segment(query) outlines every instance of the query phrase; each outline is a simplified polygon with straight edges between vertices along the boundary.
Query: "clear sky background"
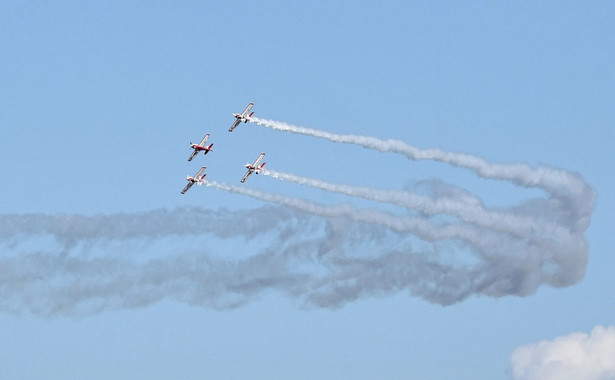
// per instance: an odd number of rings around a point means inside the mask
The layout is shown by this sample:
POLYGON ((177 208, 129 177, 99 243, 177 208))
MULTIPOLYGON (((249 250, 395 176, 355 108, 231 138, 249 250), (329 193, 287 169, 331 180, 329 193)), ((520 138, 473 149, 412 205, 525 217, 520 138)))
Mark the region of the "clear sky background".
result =
MULTIPOLYGON (((12 379, 203 379, 511 379, 511 356, 518 347, 615 324, 614 276, 615 179, 612 162, 615 133, 615 6, 613 2, 477 2, 385 1, 286 2, 276 0, 253 2, 0 1, 0 304, 1 378, 12 379), (576 266, 584 276, 568 286, 537 285, 535 289, 496 296, 474 291, 449 304, 422 296, 411 286, 386 286, 378 276, 358 294, 346 294, 338 303, 315 303, 294 273, 311 273, 322 280, 339 269, 328 254, 351 259, 388 259, 382 252, 417 249, 437 264, 473 265, 472 249, 450 241, 426 242, 411 234, 337 218, 318 217, 241 195, 202 186, 180 195, 186 177, 206 165, 209 180, 237 185, 249 163, 263 150, 269 169, 340 184, 416 192, 439 185, 446 191, 468 191, 489 207, 507 210, 530 199, 548 199, 545 191, 482 178, 466 169, 275 130, 249 123, 228 134, 233 112, 239 112, 251 101, 257 117, 333 132, 400 140, 422 149, 436 148, 480 157, 489 162, 560 168, 580 174, 596 195, 590 226, 579 235, 589 244, 589 257, 576 266), (187 162, 190 141, 197 142, 208 132, 215 151, 187 162)), ((404 209, 319 190, 255 174, 242 187, 332 205, 415 215, 404 209)), ((513 266, 534 258, 521 248, 506 256, 513 266)), ((421 278, 404 259, 400 272, 421 278)), ((452 221, 448 216, 429 219, 435 225, 452 221)), ((450 292, 435 281, 434 295, 450 292)))

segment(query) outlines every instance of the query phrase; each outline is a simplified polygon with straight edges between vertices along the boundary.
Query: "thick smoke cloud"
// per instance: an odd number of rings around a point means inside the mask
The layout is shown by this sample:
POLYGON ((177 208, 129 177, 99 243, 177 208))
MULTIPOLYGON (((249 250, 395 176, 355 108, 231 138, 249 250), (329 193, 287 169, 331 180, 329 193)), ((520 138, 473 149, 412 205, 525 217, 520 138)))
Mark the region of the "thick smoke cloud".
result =
POLYGON ((375 260, 370 257, 374 245, 397 247, 409 252, 406 240, 383 227, 351 222, 344 218, 323 219, 285 207, 264 207, 249 212, 239 211, 196 209, 159 210, 131 215, 120 214, 100 216, 62 215, 8 215, 0 217, 3 242, 0 264, 0 309, 11 312, 28 311, 41 315, 85 315, 111 309, 142 307, 166 299, 212 308, 233 308, 241 306, 269 290, 300 298, 306 306, 338 307, 360 296, 382 293, 378 288, 361 290, 363 279, 374 276, 358 268, 368 268, 375 260), (174 244, 165 244, 166 252, 156 255, 145 247, 145 253, 116 247, 132 247, 136 241, 164 241, 169 238, 174 244), (29 249, 26 243, 38 239, 51 247, 44 249, 29 249), (223 242, 232 238, 234 250, 224 249, 221 253, 216 242, 223 242), (255 247, 247 256, 243 251, 255 247), (349 286, 357 288, 350 293, 349 286))
POLYGON ((520 347, 513 352, 510 359, 513 380, 611 380, 615 379, 615 326, 606 327, 596 326, 590 334, 582 333, 575 333, 548 341, 544 341, 520 347))

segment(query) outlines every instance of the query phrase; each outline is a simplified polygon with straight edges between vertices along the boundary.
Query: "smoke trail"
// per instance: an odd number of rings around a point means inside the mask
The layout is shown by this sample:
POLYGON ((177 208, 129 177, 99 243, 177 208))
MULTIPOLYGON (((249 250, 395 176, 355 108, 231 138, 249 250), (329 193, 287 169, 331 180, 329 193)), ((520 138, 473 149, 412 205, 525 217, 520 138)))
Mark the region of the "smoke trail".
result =
MULTIPOLYGON (((111 309, 143 307, 162 300, 169 299, 212 308, 233 308, 241 306, 269 290, 276 290, 295 297, 306 296, 309 290, 304 287, 313 275, 302 268, 314 260, 311 256, 316 252, 323 254, 339 249, 335 242, 346 240, 346 228, 338 228, 327 221, 289 208, 269 206, 247 211, 195 209, 157 210, 141 213, 88 216, 78 215, 0 215, 0 310, 15 312, 29 311, 42 316, 65 315, 88 315, 111 309), (163 241, 164 254, 137 244, 138 252, 133 252, 134 245, 130 242, 163 241), (236 250, 218 252, 230 238, 236 250), (35 249, 28 247, 31 241, 40 241, 35 249), (246 244, 243 248, 237 238, 245 238, 246 244), (256 240, 266 238, 265 244, 256 240)), ((358 227, 362 237, 359 242, 382 241, 387 232, 372 228, 368 231, 358 227)))
MULTIPOLYGON (((234 193, 242 194, 264 201, 277 203, 316 215, 329 218, 344 217, 356 222, 376 224, 401 233, 408 232, 428 242, 434 242, 449 239, 453 239, 472 252, 479 259, 492 266, 510 265, 514 268, 525 267, 523 276, 517 272, 513 294, 527 294, 526 291, 533 291, 543 281, 554 286, 565 286, 575 283, 583 276, 585 265, 579 265, 587 261, 587 244, 583 235, 557 242, 549 236, 543 237, 539 236, 514 238, 508 234, 464 224, 453 223, 442 225, 435 225, 422 218, 414 217, 400 217, 376 210, 358 209, 350 205, 342 205, 330 206, 276 194, 267 193, 247 188, 207 181, 206 186, 234 193), (523 292, 517 293, 521 287, 523 292), (525 261, 520 264, 517 260, 525 261)), ((489 270, 480 275, 492 275, 501 271, 489 270)), ((512 279, 501 279, 506 282, 512 279)))
POLYGON ((287 206, 315 215, 328 218, 344 217, 357 222, 378 224, 398 232, 412 232, 424 240, 431 241, 456 238, 468 241, 478 245, 484 236, 479 237, 475 228, 456 224, 451 224, 436 227, 423 218, 415 217, 401 217, 377 210, 358 209, 349 204, 331 206, 277 194, 273 194, 248 188, 211 181, 206 181, 206 186, 234 193, 246 195, 259 200, 287 206))
MULTIPOLYGON (((556 286, 574 283, 583 276, 583 270, 587 257, 587 245, 583 232, 575 231, 575 223, 571 224, 568 218, 554 218, 554 216, 566 215, 566 210, 561 210, 562 204, 542 199, 535 199, 528 202, 528 207, 511 208, 507 211, 485 209, 482 203, 467 194, 451 193, 446 196, 435 199, 413 193, 334 184, 318 180, 270 170, 265 170, 262 174, 332 192, 336 192, 356 197, 399 205, 412 210, 418 210, 426 216, 442 213, 449 214, 459 218, 460 222, 446 225, 429 223, 429 218, 419 218, 420 223, 407 218, 401 223, 408 231, 428 241, 453 238, 458 239, 484 260, 496 260, 505 262, 516 258, 537 260, 545 267, 554 266, 559 274, 546 282, 556 286), (542 218, 536 211, 539 207, 548 210, 549 219, 542 218)), ((535 276, 544 269, 533 268, 535 276)), ((251 189, 242 192, 254 196, 251 189)), ((262 197, 257 197, 264 200, 272 200, 262 197)))
MULTIPOLYGON (((505 214, 484 209, 481 202, 454 202, 443 206, 428 202, 413 195, 353 188, 343 185, 335 185, 289 176, 285 179, 323 189, 374 200, 398 204, 411 209, 436 213, 445 212, 455 216, 462 221, 485 228, 485 235, 488 231, 509 232, 504 236, 497 236, 502 239, 499 246, 485 245, 494 251, 485 250, 481 253, 486 259, 492 252, 493 264, 498 265, 520 257, 540 262, 539 266, 526 269, 534 271, 530 276, 534 276, 537 284, 543 281, 556 286, 573 284, 583 276, 588 254, 584 232, 588 228, 594 205, 595 193, 578 174, 565 170, 542 166, 533 168, 523 164, 494 164, 475 156, 436 149, 420 149, 402 141, 390 139, 384 140, 368 136, 336 134, 265 119, 253 118, 252 122, 274 129, 326 139, 330 141, 357 145, 369 149, 400 154, 412 160, 433 160, 472 170, 482 178, 509 181, 518 186, 539 188, 547 192, 549 198, 531 200, 511 209, 505 214), (510 232, 518 236, 517 240, 510 240, 510 232), (557 262, 555 270, 549 261, 557 262), (533 252, 531 256, 524 256, 529 252, 533 252)), ((500 272, 487 270, 484 274, 489 275, 500 272)), ((480 245, 474 245, 473 250, 480 251, 480 245)))
POLYGON ((564 190, 567 194, 574 195, 583 194, 591 191, 579 176, 565 170, 546 167, 532 168, 523 164, 499 164, 489 163, 482 158, 466 154, 445 151, 438 149, 420 149, 402 141, 392 139, 384 140, 368 136, 341 134, 336 134, 314 129, 292 125, 281 122, 253 117, 251 122, 274 129, 326 139, 330 141, 356 145, 382 152, 389 152, 401 154, 412 160, 433 160, 472 170, 482 177, 488 179, 496 179, 509 180, 518 185, 530 187, 540 187, 551 193, 560 193, 564 190))
POLYGON ((583 275, 586 247, 583 240, 564 246, 552 241, 517 239, 502 233, 469 225, 434 225, 417 217, 402 217, 374 210, 357 209, 350 205, 326 205, 231 185, 206 182, 206 186, 284 205, 245 211, 195 209, 157 210, 145 213, 92 216, 0 215, 0 247, 4 252, 0 259, 0 310, 17 312, 26 310, 43 316, 64 315, 87 315, 107 310, 142 307, 168 299, 211 308, 237 308, 270 291, 275 291, 303 301, 309 306, 334 308, 361 297, 385 295, 403 290, 432 302, 445 305, 460 301, 474 293, 496 297, 532 294, 540 285, 567 286, 579 280, 583 275), (174 238, 162 255, 150 256, 151 250, 132 252, 131 241, 165 241, 174 238), (51 244, 45 249, 29 249, 23 242, 52 237, 58 246, 51 244), (226 239, 233 239, 233 249, 217 252, 220 248, 226 239), (424 246, 415 240, 415 235, 430 242, 424 246), (246 240, 244 248, 237 244, 237 237, 246 240), (108 243, 122 242, 120 252, 113 252, 119 248, 108 243), (192 237, 187 245, 181 245, 184 237, 192 237), (455 256, 448 254, 454 248, 455 256))
POLYGON ((590 221, 594 206, 595 193, 591 187, 584 182, 580 175, 563 169, 558 169, 544 166, 533 168, 523 164, 500 164, 490 163, 481 158, 471 155, 445 151, 438 149, 420 149, 399 140, 388 139, 384 140, 368 136, 336 134, 314 129, 292 125, 285 123, 257 118, 253 118, 252 122, 274 129, 326 139, 330 141, 356 145, 384 152, 391 152, 403 155, 411 160, 432 160, 447 163, 454 166, 470 169, 483 178, 509 181, 519 186, 541 188, 549 194, 548 201, 540 200, 529 202, 523 206, 535 214, 541 213, 546 216, 557 220, 558 224, 565 225, 573 236, 571 240, 584 242, 584 232, 589 226, 590 221))
POLYGON ((366 187, 358 187, 340 184, 334 184, 319 180, 271 170, 263 170, 262 174, 278 179, 292 182, 331 192, 339 193, 374 201, 393 204, 417 211, 424 215, 448 214, 456 217, 463 221, 483 227, 514 234, 518 236, 527 236, 548 234, 563 240, 568 239, 569 233, 566 228, 546 220, 536 220, 536 218, 521 214, 513 209, 508 212, 501 210, 486 209, 479 199, 465 194, 454 197, 450 196, 444 197, 434 200, 429 197, 410 192, 389 190, 382 190, 366 187))
POLYGON ((348 204, 328 205, 221 183, 207 182, 205 186, 281 205, 243 211, 196 209, 155 210, 142 213, 86 216, 80 215, 0 215, 0 311, 28 311, 41 315, 84 315, 115 309, 143 307, 164 300, 173 300, 211 308, 236 308, 273 290, 311 306, 334 308, 361 297, 380 296, 402 291, 442 305, 458 302, 471 295, 504 296, 533 294, 540 285, 569 286, 583 278, 589 249, 584 234, 593 211, 594 192, 579 176, 566 170, 520 165, 492 164, 473 156, 436 150, 420 150, 398 140, 381 140, 366 136, 339 135, 255 118, 258 123, 279 129, 401 154, 411 159, 431 159, 470 169, 485 178, 511 181, 517 185, 542 188, 548 193, 548 199, 535 199, 505 210, 485 208, 480 199, 466 193, 458 192, 432 198, 409 193, 346 186, 269 171, 269 175, 326 190, 402 206, 412 211, 402 216, 376 210, 360 209, 348 204), (458 218, 453 222, 434 221, 431 215, 446 214, 458 218))
MULTIPOLYGON (((302 199, 264 192, 244 187, 220 183, 213 181, 206 181, 206 186, 233 193, 249 196, 255 199, 291 207, 320 217, 333 218, 343 217, 356 222, 377 224, 400 233, 411 233, 425 241, 431 242, 448 239, 457 239, 472 246, 480 252, 487 254, 493 246, 505 243, 512 243, 512 238, 495 230, 480 228, 468 224, 452 223, 435 225, 425 218, 413 216, 397 216, 383 211, 368 209, 359 209, 349 204, 335 205, 326 205, 308 201, 302 199)), ((558 243, 549 238, 546 239, 542 236, 522 236, 521 241, 530 240, 547 244, 554 244, 558 243)), ((569 243, 567 238, 564 243, 569 243)))
MULTIPOLYGON (((184 221, 195 215, 216 215, 215 211, 203 209, 159 210, 131 215, 82 216, 12 215, 0 217, 3 243, 13 239, 19 242, 4 249, 0 261, 0 310, 15 312, 28 311, 42 316, 95 314, 110 309, 137 308, 168 299, 211 308, 237 308, 271 290, 304 300, 308 306, 337 307, 358 297, 386 294, 395 289, 407 288, 435 302, 450 303, 469 294, 467 289, 456 287, 454 292, 443 296, 442 292, 429 290, 438 286, 424 281, 417 282, 412 273, 422 264, 424 273, 439 271, 452 273, 445 267, 427 258, 423 252, 413 253, 406 238, 395 234, 385 227, 372 224, 354 223, 342 217, 330 219, 314 217, 287 207, 265 207, 247 212, 220 212, 220 217, 229 223, 205 225, 206 229, 182 229, 190 225, 184 221), (160 257, 147 257, 152 251, 146 250, 144 260, 134 259, 140 252, 130 252, 130 245, 118 252, 112 252, 106 242, 144 240, 191 236, 208 234, 207 245, 192 239, 188 246, 165 244, 167 251, 160 257), (212 237, 241 236, 249 239, 267 237, 266 243, 252 242, 236 249, 243 250, 255 247, 248 257, 233 251, 216 252, 219 240, 210 241, 212 237), (20 242, 47 237, 55 238, 60 247, 51 245, 43 249, 21 248, 20 242), (387 276, 385 272, 400 270, 387 260, 387 256, 398 262, 404 261, 415 262, 405 272, 387 276), (93 255, 92 250, 97 247, 103 250, 101 255, 93 255), (25 231, 19 227, 27 224, 33 226, 25 231), (371 252, 374 247, 380 247, 376 255, 371 252), (139 228, 141 224, 148 226, 145 232, 139 228), (247 222, 251 214, 258 216, 247 222), (101 235, 91 234, 98 229, 101 235)), ((203 216, 197 222, 208 220, 203 216)))

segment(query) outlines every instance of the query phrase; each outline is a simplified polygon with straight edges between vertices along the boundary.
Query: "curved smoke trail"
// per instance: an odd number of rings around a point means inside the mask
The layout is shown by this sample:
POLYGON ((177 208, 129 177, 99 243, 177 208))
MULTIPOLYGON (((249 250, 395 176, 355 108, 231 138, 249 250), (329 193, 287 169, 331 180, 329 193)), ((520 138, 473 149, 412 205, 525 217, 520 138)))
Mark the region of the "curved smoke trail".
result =
POLYGON ((357 145, 368 149, 401 154, 412 160, 433 160, 472 170, 482 177, 488 179, 494 179, 507 180, 522 186, 543 188, 551 193, 560 193, 564 191, 568 194, 576 195, 593 192, 579 176, 566 170, 547 167, 532 168, 523 164, 500 164, 490 163, 479 157, 466 154, 445 151, 438 149, 420 149, 400 140, 391 139, 385 140, 368 136, 341 134, 337 134, 315 129, 297 126, 281 122, 253 117, 251 121, 259 125, 268 127, 277 130, 317 137, 334 142, 357 145))
POLYGON ((368 136, 341 134, 336 134, 320 130, 293 125, 281 122, 253 117, 251 121, 257 124, 277 130, 310 136, 324 139, 334 142, 356 145, 382 152, 390 152, 400 154, 412 160, 432 160, 471 170, 483 178, 508 181, 519 186, 538 188, 542 189, 549 194, 549 205, 547 213, 554 213, 560 225, 565 225, 577 239, 585 240, 583 235, 589 225, 594 206, 595 192, 582 178, 579 174, 563 169, 553 168, 545 166, 533 167, 521 163, 509 164, 490 163, 479 157, 466 154, 445 151, 438 149, 420 149, 402 141, 391 139, 385 140, 368 136))
POLYGON ((334 184, 319 180, 271 170, 262 170, 261 174, 278 179, 327 191, 384 203, 396 205, 417 211, 424 215, 450 214, 462 221, 482 227, 510 233, 517 236, 540 235, 548 234, 566 241, 570 235, 568 229, 548 220, 542 220, 510 210, 503 210, 487 209, 479 199, 464 194, 460 197, 454 197, 450 196, 437 199, 406 191, 384 190, 366 187, 359 187, 341 184, 334 184))

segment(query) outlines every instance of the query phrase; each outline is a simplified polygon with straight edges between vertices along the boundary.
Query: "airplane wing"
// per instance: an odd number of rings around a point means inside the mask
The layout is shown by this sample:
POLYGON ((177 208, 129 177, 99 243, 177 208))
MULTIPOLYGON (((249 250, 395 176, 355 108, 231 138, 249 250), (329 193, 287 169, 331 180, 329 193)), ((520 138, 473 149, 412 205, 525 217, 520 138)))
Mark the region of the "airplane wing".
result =
POLYGON ((241 123, 241 119, 236 119, 232 126, 229 128, 229 132, 231 132, 241 123))
POLYGON ((202 176, 202 175, 206 168, 204 165, 197 173, 194 177, 197 181, 202 179, 205 176, 202 176))
POLYGON ((265 153, 261 153, 257 159, 255 161, 253 165, 254 168, 256 169, 262 160, 265 155, 265 153))
POLYGON ((195 148, 188 159, 188 161, 191 161, 198 153, 198 152, 195 148))
POLYGON ((239 182, 244 183, 248 177, 252 174, 254 170, 252 169, 248 169, 248 170, 241 180, 241 181, 239 182))
POLYGON ((202 147, 204 147, 206 142, 210 136, 210 134, 206 134, 198 145, 202 147))
POLYGON ((181 192, 181 194, 183 194, 187 191, 193 186, 194 182, 192 182, 190 181, 184 188, 181 192))
POLYGON ((242 118, 245 118, 248 114, 254 105, 251 101, 241 114, 242 118))

